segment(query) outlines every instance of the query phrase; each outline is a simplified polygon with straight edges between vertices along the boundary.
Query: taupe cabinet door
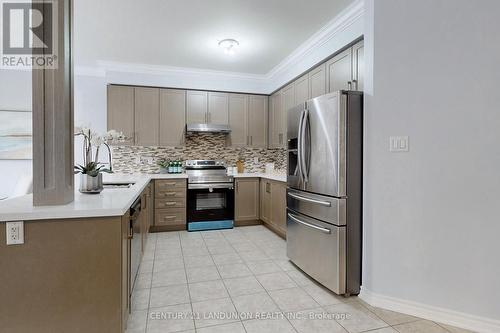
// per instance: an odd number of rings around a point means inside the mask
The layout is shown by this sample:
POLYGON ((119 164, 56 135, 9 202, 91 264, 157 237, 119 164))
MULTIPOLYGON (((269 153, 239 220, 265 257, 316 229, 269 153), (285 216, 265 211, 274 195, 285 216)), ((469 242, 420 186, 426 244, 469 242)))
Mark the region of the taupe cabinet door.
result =
POLYGON ((156 88, 135 88, 135 144, 141 146, 157 146, 159 143, 159 131, 160 89, 156 88))
POLYGON ((268 96, 249 95, 248 112, 248 136, 249 146, 254 147, 258 147, 267 148, 267 128, 268 106, 268 96))
POLYGON ((229 105, 229 96, 227 93, 209 92, 208 95, 208 109, 207 122, 209 123, 221 125, 227 125, 229 122, 229 113, 228 109, 229 105))
POLYGON ((179 146, 184 144, 185 130, 185 116, 186 108, 185 106, 186 92, 183 90, 165 89, 160 89, 160 123, 159 142, 161 146, 179 146))
POLYGON ((309 84, 310 92, 309 96, 311 99, 322 95, 326 94, 326 67, 325 63, 324 63, 309 72, 309 84))
POLYGON ((229 94, 229 122, 231 130, 229 137, 229 145, 234 146, 247 146, 248 128, 248 95, 240 94, 229 94))
POLYGON ((364 89, 364 42, 362 41, 353 46, 353 79, 355 80, 355 84, 353 88, 359 91, 363 91, 364 89))
POLYGON ((259 198, 259 178, 240 178, 235 181, 236 185, 235 196, 235 220, 238 221, 255 220, 259 220, 259 207, 260 203, 259 198))
POLYGON ((280 90, 270 97, 269 102, 269 148, 278 148, 284 145, 285 138, 285 134, 283 130, 283 120, 282 95, 280 90))
POLYGON ((260 186, 260 218, 263 222, 270 223, 271 219, 271 182, 267 180, 263 179, 261 179, 260 186))
POLYGON ((283 136, 283 146, 287 145, 286 144, 287 122, 287 113, 289 109, 294 107, 295 105, 295 89, 294 84, 291 84, 282 89, 282 111, 281 132, 283 136))
POLYGON ((309 99, 309 78, 308 74, 305 74, 294 82, 295 96, 295 104, 293 105, 297 105, 303 103, 309 99))
POLYGON ((107 126, 108 130, 114 129, 119 132, 123 132, 126 137, 131 139, 125 144, 134 144, 134 87, 108 85, 107 90, 107 126))
POLYGON ((187 91, 187 101, 186 105, 187 109, 187 123, 207 123, 208 98, 208 92, 204 91, 187 91))
POLYGON ((284 233, 286 233, 286 187, 285 183, 272 181, 271 184, 271 223, 273 225, 284 233))
POLYGON ((334 57, 326 63, 328 74, 329 79, 328 84, 328 91, 332 92, 340 90, 351 90, 352 88, 349 82, 352 82, 352 47, 340 53, 334 57))

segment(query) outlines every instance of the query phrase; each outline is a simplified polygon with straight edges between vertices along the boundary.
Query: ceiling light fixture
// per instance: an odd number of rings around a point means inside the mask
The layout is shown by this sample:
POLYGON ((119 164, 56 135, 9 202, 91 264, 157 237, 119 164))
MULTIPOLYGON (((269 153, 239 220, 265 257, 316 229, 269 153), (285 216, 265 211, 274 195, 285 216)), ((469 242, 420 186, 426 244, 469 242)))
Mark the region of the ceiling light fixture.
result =
POLYGON ((233 39, 225 39, 218 42, 219 47, 223 49, 225 54, 229 55, 233 55, 239 45, 239 43, 237 40, 233 39))

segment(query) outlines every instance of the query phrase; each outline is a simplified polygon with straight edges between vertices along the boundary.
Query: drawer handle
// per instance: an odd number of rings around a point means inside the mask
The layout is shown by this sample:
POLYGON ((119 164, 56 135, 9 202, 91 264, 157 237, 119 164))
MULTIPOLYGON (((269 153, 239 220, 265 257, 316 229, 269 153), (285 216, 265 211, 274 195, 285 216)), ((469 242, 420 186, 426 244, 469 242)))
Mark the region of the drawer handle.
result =
POLYGON ((164 215, 163 220, 171 220, 176 218, 176 216, 165 216, 164 215))
POLYGON ((166 202, 165 204, 168 206, 172 206, 176 205, 176 202, 166 202))
POLYGON ((164 193, 165 195, 166 196, 175 196, 176 192, 168 192, 164 193))
POLYGON ((299 219, 293 215, 289 213, 288 212, 288 217, 294 221, 309 228, 317 230, 327 234, 331 234, 331 230, 326 228, 321 227, 316 225, 305 222, 299 219))
POLYGON ((302 201, 316 204, 328 207, 331 207, 331 202, 324 201, 318 200, 313 199, 305 197, 291 193, 288 193, 289 196, 298 200, 302 201))
POLYGON ((167 182, 169 183, 164 183, 161 185, 174 186, 177 184, 174 182, 167 182))

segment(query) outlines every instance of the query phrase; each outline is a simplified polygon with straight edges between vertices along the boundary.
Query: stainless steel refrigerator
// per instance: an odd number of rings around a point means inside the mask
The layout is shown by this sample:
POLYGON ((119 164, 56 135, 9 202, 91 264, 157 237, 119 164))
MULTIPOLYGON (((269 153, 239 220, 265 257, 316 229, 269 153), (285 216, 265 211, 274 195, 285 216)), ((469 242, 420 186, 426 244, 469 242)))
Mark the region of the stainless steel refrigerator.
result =
POLYGON ((363 92, 347 91, 339 91, 315 98, 287 111, 288 130, 287 135, 288 166, 287 171, 287 254, 292 262, 317 281, 337 294, 350 295, 359 294, 361 282, 362 210, 363 102, 363 92))

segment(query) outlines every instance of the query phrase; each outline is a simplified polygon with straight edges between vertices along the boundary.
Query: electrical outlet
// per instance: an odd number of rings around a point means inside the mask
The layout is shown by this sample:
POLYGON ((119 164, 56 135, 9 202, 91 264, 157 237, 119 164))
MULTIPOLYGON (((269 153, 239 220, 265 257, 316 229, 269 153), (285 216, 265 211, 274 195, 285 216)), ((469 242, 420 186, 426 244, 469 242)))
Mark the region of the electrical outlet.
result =
POLYGON ((151 156, 138 156, 136 162, 138 163, 142 163, 149 164, 149 165, 153 164, 153 157, 151 156))
POLYGON ((22 221, 18 221, 14 222, 6 222, 6 235, 7 241, 6 239, 7 245, 25 244, 24 243, 24 222, 22 221))
POLYGON ((407 136, 391 136, 390 139, 390 152, 408 152, 409 150, 409 137, 407 136))
POLYGON ((254 162, 255 164, 259 163, 259 158, 258 157, 254 157, 254 162))

